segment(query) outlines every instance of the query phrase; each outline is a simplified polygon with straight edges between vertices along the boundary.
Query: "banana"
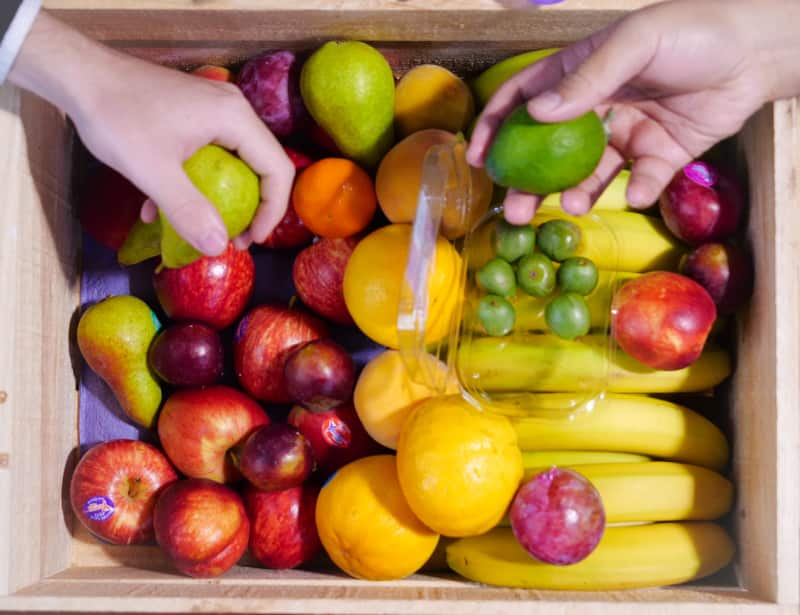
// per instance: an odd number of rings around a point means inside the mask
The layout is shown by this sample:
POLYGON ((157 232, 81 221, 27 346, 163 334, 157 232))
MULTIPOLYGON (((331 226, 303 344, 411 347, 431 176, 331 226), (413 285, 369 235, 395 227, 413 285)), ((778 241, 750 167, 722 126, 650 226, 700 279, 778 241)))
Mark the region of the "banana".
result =
POLYGON ((557 566, 538 562, 520 546, 509 528, 497 528, 481 536, 461 539, 449 545, 446 550, 448 564, 453 571, 472 581, 496 586, 550 590, 576 590, 599 591, 663 586, 687 582, 713 574, 731 562, 734 554, 733 542, 722 527, 710 522, 678 522, 608 527, 596 549, 583 561, 567 566, 557 566))
POLYGON ((650 461, 650 458, 644 455, 622 452, 567 450, 555 450, 551 451, 522 451, 526 479, 531 475, 553 466, 574 466, 590 464, 616 464, 639 463, 650 461))
POLYGON ((543 58, 556 52, 559 48, 548 48, 519 54, 505 59, 488 68, 477 76, 470 84, 479 106, 484 107, 497 89, 508 79, 530 65, 543 58))
MULTIPOLYGON (((591 411, 576 412, 571 420, 546 418, 541 415, 549 406, 557 417, 580 397, 573 394, 541 394, 531 396, 528 401, 541 416, 509 416, 521 449, 537 451, 553 450, 614 451, 634 453, 697 465, 719 470, 727 463, 729 452, 728 442, 719 428, 698 413, 677 404, 654 398, 638 395, 607 394, 602 398, 595 400, 591 411)), ((492 403, 487 402, 483 410, 492 411, 492 403)))
MULTIPOLYGON (((601 194, 595 202, 592 208, 593 211, 632 211, 627 200, 626 192, 630 177, 630 170, 624 169, 618 173, 601 194)), ((553 193, 545 197, 539 206, 539 210, 548 210, 561 211, 561 193, 553 193)))
POLYGON ((721 383, 732 372, 729 354, 723 350, 708 347, 692 365, 678 370, 656 370, 645 366, 620 350, 614 350, 603 335, 588 335, 574 341, 563 340, 553 335, 528 334, 505 337, 475 337, 460 344, 457 353, 457 367, 462 383, 477 383, 482 392, 490 393, 549 392, 566 392, 580 390, 591 393, 602 391, 626 393, 668 393, 705 391, 721 383))
MULTIPOLYGON (((613 523, 697 520, 701 521, 717 519, 729 512, 733 497, 733 486, 731 482, 713 470, 694 465, 659 461, 638 463, 610 463, 575 465, 570 467, 589 480, 599 492, 603 501, 607 523, 613 523)), ((538 471, 527 471, 523 480, 527 480, 538 471)))
MULTIPOLYGON (((581 229, 582 237, 576 255, 591 259, 600 270, 633 272, 638 273, 655 270, 676 270, 686 249, 669 231, 659 218, 629 211, 594 211, 582 217, 573 217, 551 207, 538 210, 532 224, 539 225, 556 218, 571 220, 581 229)), ((494 256, 491 234, 495 224, 489 223, 476 230, 469 240, 466 251, 469 268, 473 270, 480 268, 494 256)))
POLYGON ((539 210, 533 220, 534 224, 539 225, 556 218, 569 220, 582 229, 582 239, 575 255, 591 259, 599 269, 635 272, 643 272, 657 270, 676 270, 685 249, 659 218, 640 213, 625 211, 595 211, 580 217, 573 217, 561 211, 549 208, 539 210))

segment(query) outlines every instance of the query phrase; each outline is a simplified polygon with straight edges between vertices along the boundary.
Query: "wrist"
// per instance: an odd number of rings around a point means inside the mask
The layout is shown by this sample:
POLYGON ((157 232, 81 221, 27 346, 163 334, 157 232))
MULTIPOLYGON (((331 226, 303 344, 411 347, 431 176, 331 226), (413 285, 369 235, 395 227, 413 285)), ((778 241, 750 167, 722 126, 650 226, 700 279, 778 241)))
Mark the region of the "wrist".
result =
POLYGON ((49 15, 42 10, 37 17, 26 39, 8 76, 8 80, 19 87, 30 91, 50 102, 71 116, 77 115, 92 97, 96 82, 100 82, 99 73, 110 59, 111 52, 101 45, 87 38, 49 15))

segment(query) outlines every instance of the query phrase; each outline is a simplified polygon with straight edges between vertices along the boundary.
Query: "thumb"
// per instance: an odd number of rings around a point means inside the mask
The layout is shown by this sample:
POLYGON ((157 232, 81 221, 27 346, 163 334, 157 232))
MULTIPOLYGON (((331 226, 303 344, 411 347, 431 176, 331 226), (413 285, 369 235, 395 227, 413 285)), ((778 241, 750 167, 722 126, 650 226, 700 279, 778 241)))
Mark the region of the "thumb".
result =
POLYGON ((614 94, 642 71, 652 59, 656 49, 657 37, 645 37, 634 20, 624 20, 612 29, 599 32, 588 41, 591 52, 586 56, 586 44, 565 50, 562 60, 566 67, 565 75, 555 87, 543 92, 528 102, 528 110, 532 117, 544 122, 553 122, 573 119, 608 101, 614 94))
POLYGON ((216 208, 191 182, 181 166, 170 164, 163 164, 160 171, 150 177, 143 188, 174 228, 178 234, 200 252, 208 256, 217 256, 226 249, 229 241, 228 232, 216 208))

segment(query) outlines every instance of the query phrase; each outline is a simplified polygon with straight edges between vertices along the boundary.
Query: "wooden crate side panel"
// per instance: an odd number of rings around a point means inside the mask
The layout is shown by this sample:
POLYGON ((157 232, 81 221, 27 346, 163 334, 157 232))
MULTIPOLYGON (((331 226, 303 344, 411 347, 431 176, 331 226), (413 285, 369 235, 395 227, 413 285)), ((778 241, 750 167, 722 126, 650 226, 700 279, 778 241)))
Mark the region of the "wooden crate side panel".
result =
MULTIPOLYGON (((221 11, 240 10, 244 11, 277 10, 293 11, 315 9, 331 11, 376 10, 401 11, 420 10, 424 11, 441 10, 457 11, 470 10, 496 11, 510 9, 532 9, 530 0, 438 0, 434 4, 428 0, 297 0, 289 5, 282 0, 182 0, 44 0, 44 7, 54 10, 67 10, 84 9, 101 10, 126 8, 145 10, 206 10, 221 11)), ((572 12, 578 10, 629 10, 653 4, 658 0, 570 0, 561 4, 541 7, 537 10, 552 12, 572 12)))
POLYGON ((67 130, 64 116, 40 100, 8 86, 0 89, 0 132, 4 137, 0 176, 6 200, 0 207, 0 313, 5 332, 0 362, 0 388, 6 401, 0 407, 0 568, 0 595, 36 582, 69 566, 71 540, 64 482, 72 462, 72 452, 77 443, 75 378, 71 366, 69 337, 70 321, 78 304, 77 271, 77 240, 65 190, 68 183, 67 130))
POLYGON ((775 245, 778 276, 775 289, 777 341, 776 346, 777 435, 778 439, 776 451, 778 466, 776 497, 778 534, 777 551, 778 586, 776 596, 778 602, 797 605, 800 601, 800 157, 800 98, 776 103, 774 118, 776 145, 775 167, 776 201, 775 245))

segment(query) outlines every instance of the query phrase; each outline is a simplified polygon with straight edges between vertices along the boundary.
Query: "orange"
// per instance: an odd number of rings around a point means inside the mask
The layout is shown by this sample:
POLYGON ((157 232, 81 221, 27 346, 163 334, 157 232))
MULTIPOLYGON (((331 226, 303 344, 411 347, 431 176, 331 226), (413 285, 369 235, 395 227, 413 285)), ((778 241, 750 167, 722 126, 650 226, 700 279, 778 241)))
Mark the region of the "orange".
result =
POLYGON ((372 180, 368 174, 352 161, 342 158, 327 158, 318 161, 308 167, 299 175, 294 186, 292 198, 295 210, 305 225, 317 236, 332 238, 344 238, 355 234, 363 230, 373 218, 377 205, 377 200, 372 180))
MULTIPOLYGON (((351 255, 344 273, 343 292, 346 305, 357 326, 362 332, 377 343, 390 348, 399 349, 399 338, 397 325, 399 306, 412 234, 412 226, 405 224, 392 224, 376 230, 360 241, 351 255)), ((425 333, 425 343, 430 344, 440 341, 449 333, 463 296, 461 285, 461 258, 451 243, 442 237, 437 237, 433 262, 428 281, 428 309, 425 333)))
MULTIPOLYGON (((426 129, 414 133, 396 144, 382 160, 377 172, 375 185, 380 208, 392 223, 409 223, 414 221, 422 180, 423 165, 426 153, 432 146, 456 143, 455 154, 461 158, 466 169, 465 153, 467 144, 453 133, 437 129, 426 129)), ((487 212, 492 198, 493 184, 484 169, 469 167, 472 187, 471 199, 467 211, 461 211, 455 199, 449 195, 442 214, 442 235, 451 240, 462 236, 487 212)))
POLYGON ((391 580, 403 578, 418 571, 432 555, 439 540, 439 535, 424 525, 413 513, 405 500, 398 481, 395 459, 393 455, 379 455, 359 459, 341 468, 320 491, 315 512, 315 517, 321 543, 333 562, 346 573, 356 578, 368 580, 391 580))

